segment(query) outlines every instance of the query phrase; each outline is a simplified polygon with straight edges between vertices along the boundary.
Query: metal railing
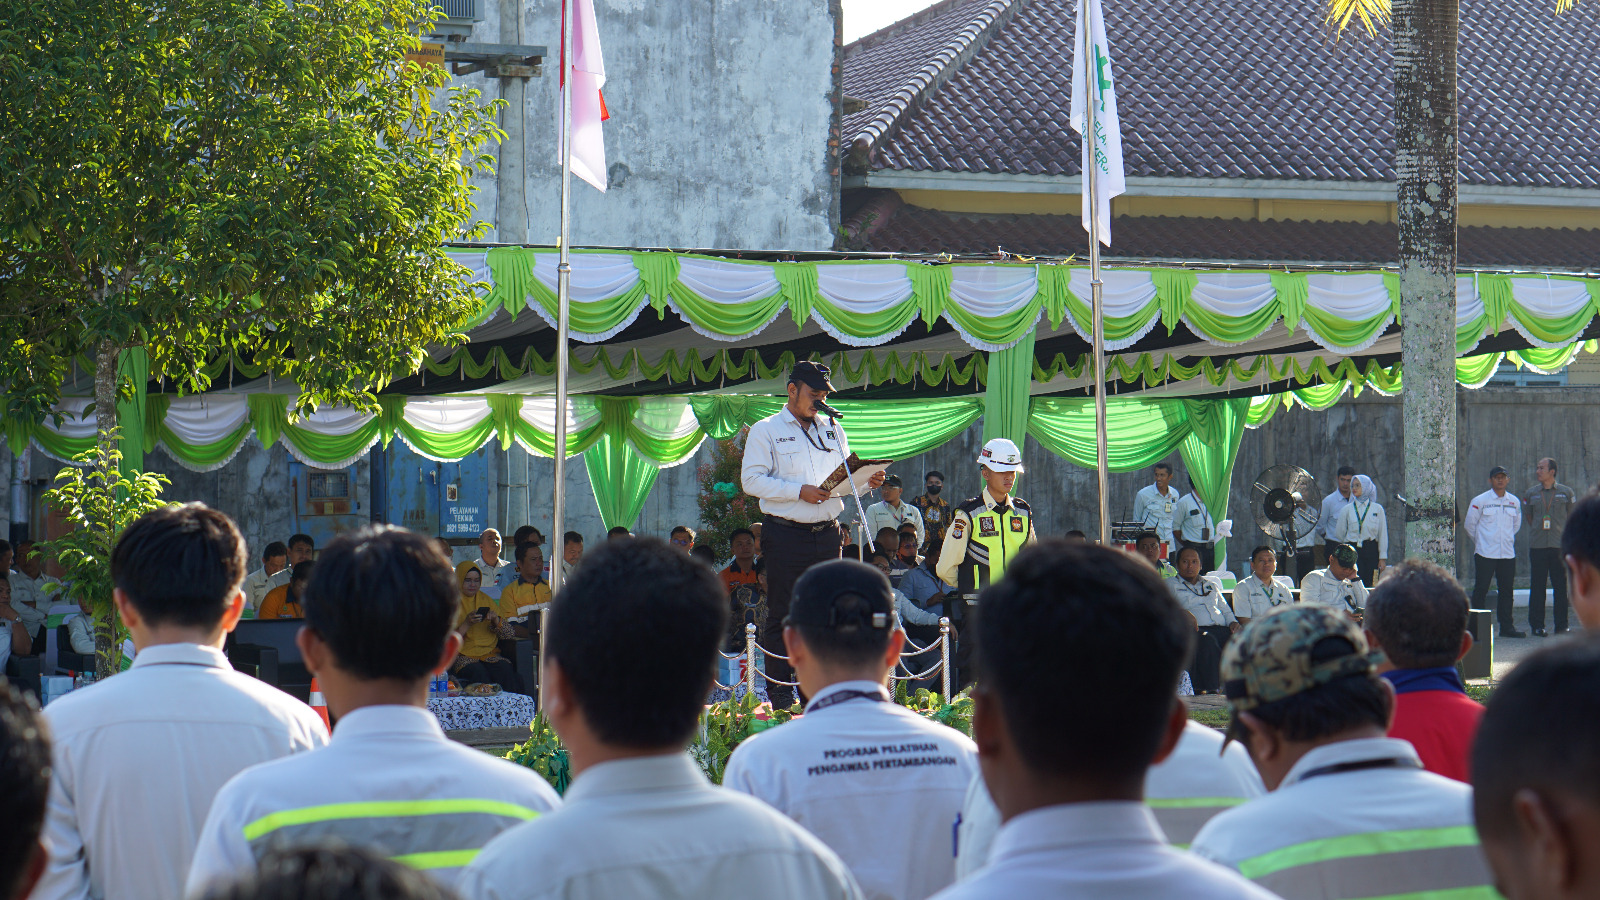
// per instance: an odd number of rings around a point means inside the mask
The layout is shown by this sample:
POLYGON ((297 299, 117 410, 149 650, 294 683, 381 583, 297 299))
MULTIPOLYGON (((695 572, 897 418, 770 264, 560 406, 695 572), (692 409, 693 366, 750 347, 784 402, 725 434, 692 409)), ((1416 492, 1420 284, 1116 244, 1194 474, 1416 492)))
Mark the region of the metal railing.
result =
MULTIPOLYGON (((938 640, 920 648, 908 636, 905 641, 914 650, 901 652, 896 668, 890 672, 887 682, 892 689, 893 681, 920 681, 931 677, 936 673, 941 674, 941 694, 948 701, 951 696, 951 651, 950 642, 951 626, 948 618, 942 616, 939 621, 940 635, 938 640), (924 671, 913 673, 905 659, 929 653, 936 649, 940 652, 940 659, 924 671), (898 674, 898 670, 905 670, 905 675, 898 674)), ((758 654, 787 662, 790 658, 760 646, 756 639, 756 625, 748 622, 745 626, 745 651, 741 654, 720 653, 725 660, 744 659, 744 683, 748 696, 757 693, 757 675, 770 684, 797 687, 798 681, 786 681, 769 676, 758 664, 758 654)), ((732 691, 735 687, 714 681, 715 688, 732 691)))

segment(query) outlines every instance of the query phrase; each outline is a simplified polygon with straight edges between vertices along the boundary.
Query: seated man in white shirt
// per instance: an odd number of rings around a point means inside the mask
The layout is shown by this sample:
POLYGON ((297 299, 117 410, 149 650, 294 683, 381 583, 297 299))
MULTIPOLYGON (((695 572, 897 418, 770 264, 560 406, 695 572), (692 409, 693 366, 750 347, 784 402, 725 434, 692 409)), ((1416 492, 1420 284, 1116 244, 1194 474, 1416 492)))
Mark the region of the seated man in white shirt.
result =
POLYGON ((328 730, 311 707, 280 690, 234 670, 220 648, 244 610, 245 544, 231 518, 198 503, 159 508, 140 517, 120 536, 110 559, 113 599, 138 653, 130 669, 55 700, 45 711, 54 744, 48 836, 52 857, 36 896, 46 898, 180 898, 202 824, 220 787, 244 768, 325 744, 328 730))
POLYGON ((0 899, 19 900, 26 898, 44 871, 49 851, 41 839, 50 782, 51 752, 46 730, 36 705, 18 688, 0 681, 0 772, 0 822, 5 823, 4 836, 0 841, 0 899))
POLYGON ((1300 601, 1304 603, 1314 603, 1336 609, 1352 617, 1358 617, 1364 609, 1369 593, 1367 588, 1358 577, 1356 550, 1347 544, 1334 544, 1330 550, 1327 568, 1312 571, 1302 580, 1300 601))
POLYGON ((711 570, 656 538, 606 543, 587 555, 546 613, 545 713, 568 751, 574 778, 558 811, 515 827, 492 841, 466 869, 457 888, 460 897, 480 900, 515 898, 715 898, 739 890, 753 891, 765 900, 833 900, 863 896, 845 865, 824 844, 764 803, 711 784, 684 751, 697 729, 727 624, 727 592, 711 570), (649 690, 637 689, 640 672, 649 673, 649 690))
POLYGON ((338 728, 325 749, 255 767, 231 781, 219 792, 205 823, 187 882, 192 897, 215 881, 247 873, 271 850, 336 840, 406 861, 450 887, 465 864, 498 833, 560 805, 553 788, 533 771, 449 740, 426 705, 429 681, 454 661, 463 639, 455 630, 460 592, 456 578, 426 536, 383 524, 341 535, 322 552, 305 592, 305 622, 296 640, 307 668, 316 676, 338 728))
POLYGON ((1270 547, 1262 545, 1255 548, 1251 555, 1252 576, 1238 583, 1233 592, 1233 605, 1240 624, 1248 624, 1251 620, 1265 615, 1274 608, 1293 603, 1294 599, 1291 590, 1275 578, 1276 556, 1270 547))
POLYGON ((286 581, 279 581, 278 577, 288 566, 288 547, 282 542, 275 541, 268 544, 262 552, 262 568, 250 573, 246 578, 243 587, 246 597, 247 609, 259 610, 261 602, 268 592, 286 581))
POLYGON ((890 585, 884 574, 859 562, 844 559, 818 563, 796 581, 784 636, 802 692, 810 698, 804 717, 746 740, 730 756, 723 785, 759 798, 818 836, 844 860, 867 896, 887 900, 922 900, 954 881, 954 860, 927 852, 948 839, 977 766, 974 745, 960 731, 932 722, 894 702, 883 685, 899 660, 905 637, 897 625, 890 585))
POLYGON ((1267 898, 1271 896, 1234 873, 1171 847, 1143 799, 1148 768, 1172 752, 1186 728, 1187 712, 1175 691, 1194 637, 1187 620, 1159 579, 1140 561, 1105 547, 1049 541, 1021 552, 1001 580, 984 591, 976 626, 980 674, 974 692, 973 730, 984 780, 1003 820, 987 866, 937 896, 943 900, 1074 898, 1267 898), (1039 714, 1053 705, 1062 683, 1071 684, 1080 700, 1071 718, 1039 714))
POLYGON ((1201 577, 1201 552, 1192 545, 1186 545, 1178 553, 1178 576, 1167 579, 1166 583, 1173 596, 1194 621, 1198 637, 1195 651, 1189 670, 1196 694, 1213 693, 1220 689, 1219 670, 1222 652, 1232 635, 1242 628, 1215 580, 1201 577))
POLYGON ((32 639, 20 613, 13 605, 11 586, 6 580, 0 578, 0 677, 4 676, 7 664, 12 656, 27 656, 32 648, 32 639))

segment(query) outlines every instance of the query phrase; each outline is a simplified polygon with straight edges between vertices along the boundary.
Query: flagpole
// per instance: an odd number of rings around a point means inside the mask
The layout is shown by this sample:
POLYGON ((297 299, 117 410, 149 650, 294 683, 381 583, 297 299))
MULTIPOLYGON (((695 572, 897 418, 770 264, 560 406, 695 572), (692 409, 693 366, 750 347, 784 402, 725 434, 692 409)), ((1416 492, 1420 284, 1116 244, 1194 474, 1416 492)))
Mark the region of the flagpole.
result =
POLYGON ((1085 132, 1082 136, 1087 150, 1083 176, 1089 211, 1089 250, 1091 275, 1092 333, 1095 392, 1097 471, 1099 506, 1100 539, 1103 545, 1111 542, 1104 338, 1103 287, 1100 268, 1100 253, 1096 153, 1096 107, 1095 98, 1093 33, 1090 27, 1089 0, 1080 0, 1081 11, 1079 53, 1084 66, 1085 92, 1085 132))
MULTIPOLYGON (((557 596, 563 587, 565 482, 568 410, 568 352, 571 270, 569 248, 571 153, 573 12, 570 0, 562 0, 561 95, 561 168, 559 230, 558 294, 556 364, 556 397, 554 451, 554 474, 551 547, 554 558, 551 565, 551 597, 557 596)), ((538 710, 545 710, 545 684, 540 678, 538 710)), ((540 660, 544 660, 545 629, 540 628, 540 660)))

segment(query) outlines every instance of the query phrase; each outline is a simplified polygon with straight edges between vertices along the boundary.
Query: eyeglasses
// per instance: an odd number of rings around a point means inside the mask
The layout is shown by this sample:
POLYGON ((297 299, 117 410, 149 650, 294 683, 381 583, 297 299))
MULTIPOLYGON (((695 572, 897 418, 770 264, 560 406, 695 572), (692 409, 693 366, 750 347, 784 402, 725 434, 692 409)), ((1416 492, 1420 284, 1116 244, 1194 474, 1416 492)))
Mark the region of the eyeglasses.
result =
POLYGON ((671 542, 673 545, 684 546, 688 546, 690 541, 679 539, 672 539, 671 542))

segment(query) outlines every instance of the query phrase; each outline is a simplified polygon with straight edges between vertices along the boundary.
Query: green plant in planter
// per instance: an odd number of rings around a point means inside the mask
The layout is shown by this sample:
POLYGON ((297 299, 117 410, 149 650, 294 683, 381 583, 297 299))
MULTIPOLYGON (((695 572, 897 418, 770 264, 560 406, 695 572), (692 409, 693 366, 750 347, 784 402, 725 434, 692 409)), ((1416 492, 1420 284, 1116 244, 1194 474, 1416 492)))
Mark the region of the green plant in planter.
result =
POLYGON ((901 703, 908 708, 934 721, 952 728, 970 736, 973 701, 970 695, 970 689, 961 691, 948 701, 940 694, 924 689, 919 689, 913 697, 901 703))
POLYGON ((527 741, 512 748, 504 757, 508 760, 532 769, 547 780, 559 794, 564 794, 572 779, 568 754, 555 730, 550 725, 544 713, 540 711, 530 725, 531 736, 527 741))
POLYGON ((71 528, 60 537, 43 545, 65 571, 63 592, 73 599, 88 599, 94 620, 97 679, 123 670, 122 647, 129 634, 113 604, 110 560, 116 542, 126 527, 145 513, 165 505, 159 495, 170 480, 163 474, 144 472, 126 478, 119 471, 122 455, 118 449, 118 427, 107 441, 99 441, 95 448, 73 457, 75 464, 62 469, 56 476, 56 486, 43 496, 50 507, 62 513, 71 528))
POLYGON ((743 699, 723 701, 709 706, 703 716, 700 736, 690 748, 689 752, 712 782, 720 785, 729 758, 736 747, 749 737, 787 722, 802 712, 798 703, 787 709, 774 709, 762 703, 753 695, 747 694, 743 699))

